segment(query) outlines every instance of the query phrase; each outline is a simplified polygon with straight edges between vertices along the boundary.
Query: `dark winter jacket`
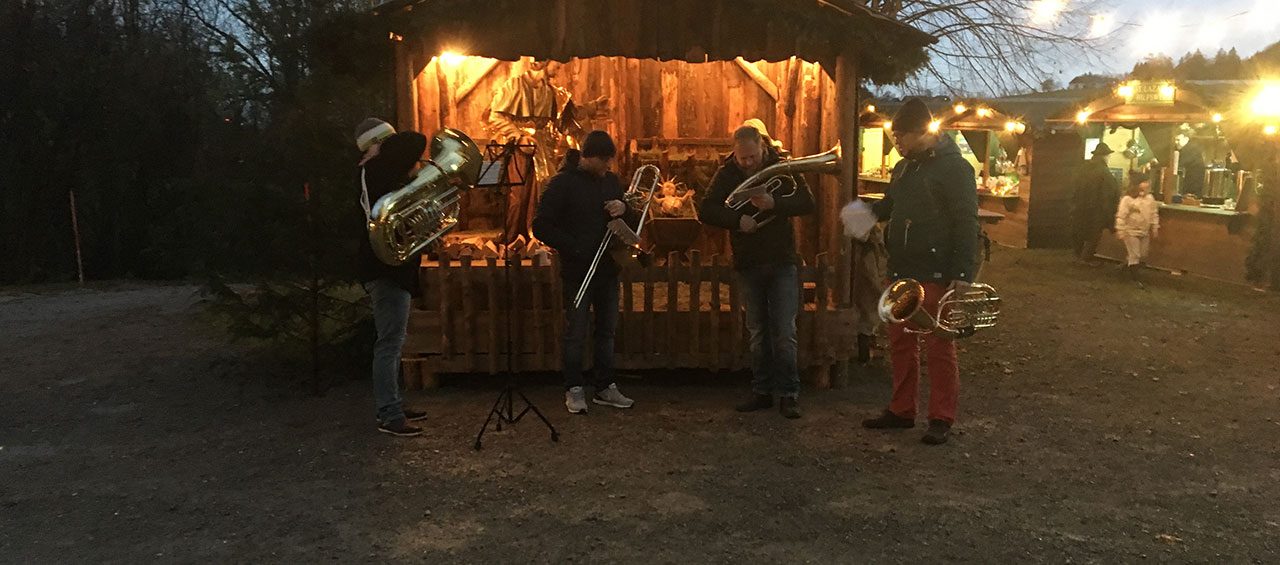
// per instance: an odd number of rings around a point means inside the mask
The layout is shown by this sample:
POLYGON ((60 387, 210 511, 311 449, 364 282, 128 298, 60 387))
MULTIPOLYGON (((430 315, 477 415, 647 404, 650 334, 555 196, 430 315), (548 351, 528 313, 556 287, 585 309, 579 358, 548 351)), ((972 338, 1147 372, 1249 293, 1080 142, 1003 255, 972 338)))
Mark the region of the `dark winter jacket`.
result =
MULTIPOLYGON (((740 169, 731 154, 724 161, 716 173, 706 196, 700 204, 698 210, 700 222, 730 230, 734 265, 739 270, 755 266, 799 262, 790 217, 811 214, 815 208, 814 198, 803 176, 793 175, 798 189, 791 196, 783 197, 775 194, 775 206, 771 212, 777 217, 751 234, 739 231, 740 219, 743 215, 753 215, 759 211, 749 203, 736 210, 728 208, 724 203, 729 194, 750 176, 740 169)), ((781 157, 769 146, 761 167, 765 167, 778 163, 781 157)))
POLYGON ((1099 230, 1113 227, 1115 211, 1121 194, 1118 183, 1108 168, 1105 159, 1094 158, 1086 161, 1077 176, 1075 189, 1072 198, 1072 208, 1073 228, 1078 239, 1087 239, 1097 234, 1099 230))
MULTIPOLYGON (((566 158, 558 172, 548 181, 546 189, 540 198, 532 227, 534 236, 557 251, 561 261, 561 274, 564 280, 566 293, 575 292, 583 279, 603 239, 609 219, 604 209, 605 203, 611 200, 623 200, 624 190, 617 175, 611 172, 599 176, 578 167, 578 155, 575 150, 566 158)), ((610 253, 604 253, 592 282, 615 280, 619 269, 610 253)), ((631 209, 624 217, 634 229, 638 215, 631 209)))
POLYGON ((899 162, 895 167, 884 199, 872 205, 880 220, 889 222, 885 230, 885 244, 889 255, 888 269, 891 279, 912 278, 922 282, 948 283, 954 280, 972 281, 977 265, 977 249, 980 230, 977 217, 978 207, 974 169, 961 155, 955 142, 947 136, 940 136, 938 144, 921 155, 913 155, 899 162))
MULTIPOLYGON (((369 202, 372 207, 379 198, 404 186, 410 179, 409 173, 422 157, 428 141, 425 136, 416 132, 400 132, 384 140, 378 154, 357 171, 357 198, 359 194, 361 173, 368 191, 369 202)), ((367 232, 363 232, 358 251, 359 277, 363 283, 379 279, 387 279, 415 296, 420 295, 419 280, 418 276, 422 257, 419 253, 398 266, 387 265, 377 258, 370 243, 367 232)))

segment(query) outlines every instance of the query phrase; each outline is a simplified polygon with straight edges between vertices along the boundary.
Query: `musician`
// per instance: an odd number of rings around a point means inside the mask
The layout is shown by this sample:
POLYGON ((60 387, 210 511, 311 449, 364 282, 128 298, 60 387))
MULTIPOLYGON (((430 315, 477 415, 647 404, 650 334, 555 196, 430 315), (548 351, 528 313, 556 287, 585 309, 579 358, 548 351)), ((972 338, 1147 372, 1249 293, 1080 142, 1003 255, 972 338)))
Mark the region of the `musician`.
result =
POLYGON ((593 310, 595 321, 592 383, 594 390, 592 401, 596 404, 626 409, 635 403, 619 391, 615 381, 614 362, 614 336, 619 314, 619 291, 618 266, 608 252, 602 255, 581 307, 574 308, 574 298, 605 235, 609 220, 630 215, 618 177, 609 170, 617 151, 614 142, 605 131, 592 131, 583 140, 581 152, 570 151, 559 172, 549 181, 533 222, 534 235, 559 253, 566 309, 563 342, 563 370, 566 391, 565 404, 570 414, 586 414, 588 410, 585 387, 588 383, 583 374, 583 352, 593 310))
MULTIPOLYGON (((950 288, 962 291, 973 281, 978 255, 977 196, 974 169, 963 158, 953 139, 930 130, 931 114, 923 102, 914 97, 904 104, 892 121, 893 141, 904 159, 895 166, 884 199, 872 206, 879 220, 889 220, 884 232, 890 279, 913 278, 925 288, 925 309, 935 317, 940 297, 950 288)), ((915 424, 919 370, 918 334, 906 332, 903 324, 892 324, 888 327, 893 371, 892 401, 880 416, 863 421, 864 427, 875 429, 912 428, 915 424)), ((945 443, 956 415, 959 381, 955 343, 933 332, 924 337, 930 381, 929 426, 921 441, 933 445, 945 443)))
MULTIPOLYGON (((360 239, 358 254, 358 267, 360 279, 371 300, 377 336, 373 353, 372 372, 374 397, 379 431, 401 437, 421 435, 421 429, 407 423, 425 419, 426 413, 404 408, 399 383, 401 349, 406 339, 411 297, 419 295, 418 274, 420 255, 416 255, 400 266, 389 266, 376 257, 368 237, 365 233, 360 239)), ((367 221, 372 215, 372 204, 384 195, 404 186, 418 167, 427 143, 427 137, 417 132, 396 132, 389 123, 369 117, 356 128, 356 147, 364 153, 359 165, 360 201, 367 221)))
POLYGON ((735 407, 740 413, 772 408, 774 395, 778 395, 780 412, 787 418, 799 418, 798 398, 799 386, 796 319, 799 303, 798 258, 790 217, 811 214, 815 208, 814 198, 802 176, 793 176, 797 189, 788 196, 764 193, 752 196, 748 205, 736 210, 725 206, 726 197, 745 180, 765 167, 778 163, 780 158, 773 146, 766 142, 758 129, 750 125, 738 127, 733 136, 733 153, 725 159, 713 179, 707 195, 699 207, 699 217, 704 223, 730 230, 735 270, 745 294, 746 319, 752 355, 752 394, 746 402, 735 407), (775 217, 763 226, 751 216, 759 212, 775 217))

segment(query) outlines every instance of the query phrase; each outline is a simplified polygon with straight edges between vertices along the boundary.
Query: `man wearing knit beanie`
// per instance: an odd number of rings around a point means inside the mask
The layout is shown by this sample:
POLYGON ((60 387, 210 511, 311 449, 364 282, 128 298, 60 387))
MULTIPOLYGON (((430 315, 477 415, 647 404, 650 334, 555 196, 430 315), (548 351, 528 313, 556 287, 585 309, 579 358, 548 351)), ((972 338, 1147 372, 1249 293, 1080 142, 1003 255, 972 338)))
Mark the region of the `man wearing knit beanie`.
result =
MULTIPOLYGON (((890 280, 906 278, 918 280, 925 288, 925 309, 936 318, 939 300, 948 289, 962 290, 972 282, 977 270, 979 226, 977 219, 977 195, 974 169, 961 155, 957 145, 949 136, 941 135, 925 103, 913 97, 895 114, 891 128, 895 146, 904 159, 895 166, 885 197, 872 206, 880 221, 888 220, 885 235, 890 280)), ((863 426, 871 429, 914 428, 920 368, 918 334, 908 332, 902 323, 888 326, 893 373, 892 400, 880 416, 863 421, 863 426)), ((955 342, 932 332, 924 336, 930 382, 928 430, 921 440, 930 446, 945 443, 955 419, 958 397, 959 377, 955 342)))
POLYGON ((626 218, 634 226, 639 216, 625 204, 622 185, 610 168, 617 146, 605 131, 593 131, 583 139, 581 152, 571 151, 556 175, 551 178, 539 203, 533 222, 533 232, 536 237, 557 251, 560 258, 564 294, 566 327, 563 336, 562 358, 566 392, 565 399, 566 409, 573 414, 585 414, 588 410, 585 386, 591 384, 595 390, 592 400, 595 404, 628 409, 635 403, 619 391, 615 381, 614 366, 614 336, 619 314, 619 291, 618 266, 609 253, 602 254, 580 308, 574 305, 576 294, 605 235, 608 222, 616 218, 626 218), (583 374, 583 356, 593 310, 594 315, 592 383, 588 383, 583 374))

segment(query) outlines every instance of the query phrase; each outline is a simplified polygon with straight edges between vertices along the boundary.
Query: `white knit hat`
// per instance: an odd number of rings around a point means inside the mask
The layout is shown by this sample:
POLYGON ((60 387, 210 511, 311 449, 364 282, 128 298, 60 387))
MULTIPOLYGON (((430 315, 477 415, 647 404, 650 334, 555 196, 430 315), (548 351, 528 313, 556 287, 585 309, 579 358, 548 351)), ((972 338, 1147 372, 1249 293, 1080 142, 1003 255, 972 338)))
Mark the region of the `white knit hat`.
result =
POLYGON ((369 148, 396 133, 394 128, 388 123, 377 118, 367 118, 356 127, 355 134, 356 145, 361 152, 367 151, 369 148))

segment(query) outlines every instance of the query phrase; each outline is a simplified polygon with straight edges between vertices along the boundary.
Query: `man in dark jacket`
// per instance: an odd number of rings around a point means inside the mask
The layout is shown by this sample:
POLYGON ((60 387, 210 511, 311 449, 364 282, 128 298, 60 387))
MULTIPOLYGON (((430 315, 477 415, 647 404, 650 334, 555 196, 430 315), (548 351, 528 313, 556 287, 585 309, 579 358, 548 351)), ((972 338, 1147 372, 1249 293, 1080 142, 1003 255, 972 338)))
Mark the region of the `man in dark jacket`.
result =
POLYGON ((1099 143, 1095 148, 1090 159, 1085 162, 1077 178, 1076 186, 1072 199, 1072 210, 1074 251, 1080 260, 1093 263, 1103 230, 1113 229, 1115 211, 1118 204, 1120 193, 1117 181, 1110 171, 1107 162, 1107 156, 1113 152, 1106 143, 1099 143))
POLYGON ((614 336, 619 314, 619 290, 618 267, 608 252, 601 257, 581 307, 574 308, 573 300, 605 235, 609 220, 626 216, 628 211, 619 178, 609 170, 617 149, 607 132, 593 131, 583 139, 581 154, 571 151, 557 174, 551 178, 541 199, 533 223, 534 236, 556 250, 560 257, 566 312, 566 327, 563 337, 563 369, 566 391, 566 407, 571 414, 587 414, 583 358, 585 343, 591 324, 591 309, 595 312, 593 383, 595 391, 592 400, 596 404, 628 409, 635 403, 619 391, 615 381, 614 364, 614 336))
MULTIPOLYGON (((422 430, 406 422, 425 419, 425 413, 404 409, 399 384, 401 350, 406 339, 411 297, 419 295, 418 275, 421 259, 417 254, 403 264, 394 266, 383 263, 375 255, 368 237, 365 233, 358 245, 358 263, 360 280, 371 299, 377 338, 373 352, 372 375, 379 431, 398 436, 417 436, 422 430)), ((357 147, 365 153, 359 168, 360 199, 366 221, 371 217, 372 207, 379 198, 404 186, 417 168, 427 144, 426 136, 416 132, 395 133, 389 124, 371 117, 361 123, 356 130, 357 147)))
MULTIPOLYGON (((919 281, 925 289, 925 309, 935 317, 940 297, 949 289, 964 290, 973 280, 977 266, 979 232, 975 175, 973 167, 962 157, 953 139, 939 134, 927 107, 917 98, 908 100, 892 121, 893 141, 904 159, 895 166, 885 198, 872 206, 880 221, 889 220, 884 232, 890 280, 909 278, 919 281)), ((888 326, 893 370, 893 391, 890 405, 879 417, 863 421, 865 427, 875 429, 914 427, 920 366, 918 334, 907 332, 903 324, 892 324, 888 326)), ((925 336, 930 381, 929 426, 923 441, 928 444, 944 444, 955 419, 959 382, 955 342, 932 333, 925 336)))
POLYGON ((752 396, 736 408, 741 413, 771 408, 774 394, 779 396, 780 413, 789 418, 800 418, 797 400, 799 391, 796 318, 799 304, 798 257, 795 247, 791 217, 811 214, 815 207, 814 198, 802 176, 794 176, 796 190, 788 196, 760 194, 751 197, 750 203, 738 209, 727 208, 725 201, 731 192, 750 176, 780 160, 773 147, 765 142, 757 129, 747 124, 734 132, 733 152, 723 163, 714 177, 707 195, 699 207, 699 217, 703 223, 731 230, 734 267, 745 296, 746 319, 752 355, 752 396))

